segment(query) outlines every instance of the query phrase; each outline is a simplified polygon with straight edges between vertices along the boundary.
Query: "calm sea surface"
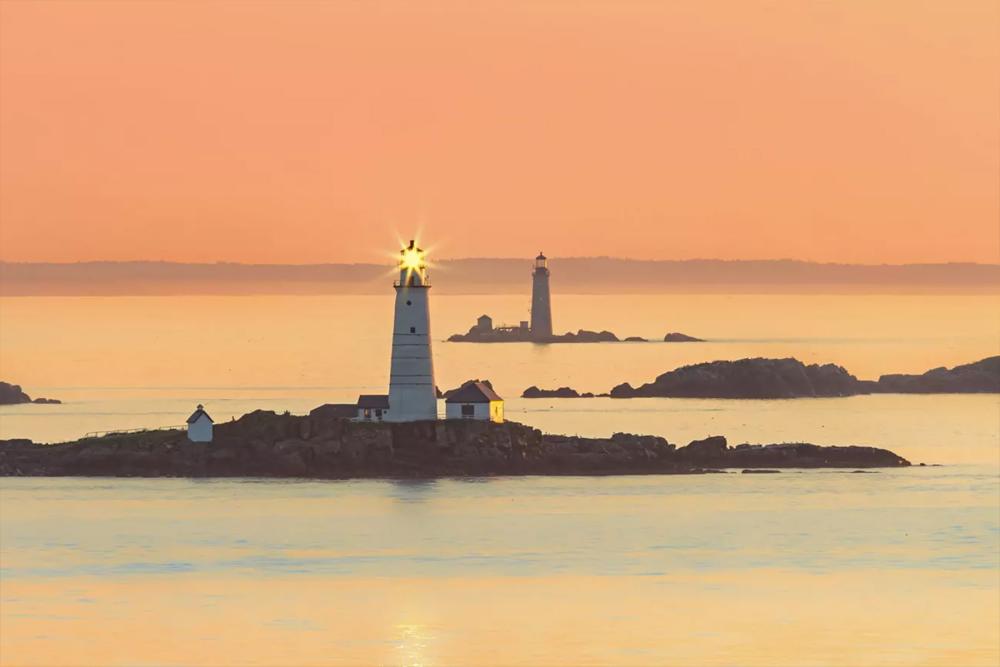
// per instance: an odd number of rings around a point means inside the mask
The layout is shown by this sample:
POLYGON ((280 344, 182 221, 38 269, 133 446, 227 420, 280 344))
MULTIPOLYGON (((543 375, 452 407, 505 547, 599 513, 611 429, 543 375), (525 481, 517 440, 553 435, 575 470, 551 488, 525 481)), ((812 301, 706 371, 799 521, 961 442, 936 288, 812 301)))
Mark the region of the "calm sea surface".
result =
MULTIPOLYGON (((508 401, 508 417, 553 432, 603 435, 622 430, 663 435, 676 443, 721 432, 733 442, 804 441, 885 446, 912 460, 944 465, 864 474, 824 471, 753 475, 439 480, 425 483, 75 479, 0 479, 0 663, 42 665, 610 664, 627 665, 994 665, 1000 662, 1000 402, 997 396, 884 396, 776 401, 659 399, 523 400, 516 398, 530 384, 603 391, 624 380, 637 384, 684 363, 750 356, 794 356, 806 362, 838 362, 862 378, 961 363, 1000 353, 1000 304, 995 296, 663 296, 556 296, 556 329, 611 329, 620 335, 658 337, 675 330, 712 339, 707 344, 485 345, 434 343, 438 380, 443 389, 474 377, 491 379, 508 401)), ((21 383, 30 394, 62 398, 62 404, 0 407, 0 436, 58 441, 96 430, 177 425, 202 401, 218 422, 257 408, 297 412, 386 388, 392 299, 375 297, 0 298, 0 379, 21 383)), ((433 299, 435 339, 466 329, 483 312, 514 323, 527 311, 526 297, 448 297, 433 299)))

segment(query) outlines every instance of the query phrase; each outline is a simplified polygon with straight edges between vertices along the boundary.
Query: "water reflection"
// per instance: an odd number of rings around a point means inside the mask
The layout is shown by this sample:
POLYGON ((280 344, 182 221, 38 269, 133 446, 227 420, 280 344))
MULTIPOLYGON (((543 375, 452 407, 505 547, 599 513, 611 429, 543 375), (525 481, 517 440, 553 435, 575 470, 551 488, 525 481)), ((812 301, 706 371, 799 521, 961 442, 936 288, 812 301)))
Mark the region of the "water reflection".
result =
POLYGON ((873 476, 810 471, 766 476, 723 475, 580 478, 514 478, 337 482, 121 480, 108 484, 72 479, 4 479, 0 485, 0 651, 5 663, 29 665, 521 664, 710 665, 995 665, 1000 657, 1000 584, 995 575, 1000 553, 999 487, 995 468, 967 466, 883 471, 873 476))
POLYGON ((390 497, 397 502, 405 504, 420 504, 424 503, 434 495, 439 481, 435 479, 395 479, 390 481, 390 497))

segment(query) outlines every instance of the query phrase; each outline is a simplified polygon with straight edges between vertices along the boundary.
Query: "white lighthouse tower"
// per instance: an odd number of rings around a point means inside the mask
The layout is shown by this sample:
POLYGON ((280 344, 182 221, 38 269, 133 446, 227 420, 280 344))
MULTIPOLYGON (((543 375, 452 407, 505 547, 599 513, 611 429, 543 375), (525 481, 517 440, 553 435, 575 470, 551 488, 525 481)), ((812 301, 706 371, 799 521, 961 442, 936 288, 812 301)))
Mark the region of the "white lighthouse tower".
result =
POLYGON ((394 285, 396 293, 395 305, 387 421, 437 420, 437 399, 431 350, 429 304, 429 283, 424 251, 411 240, 408 246, 400 251, 399 276, 394 285))
POLYGON ((549 282, 549 271, 547 267, 547 258, 541 251, 536 258, 533 273, 530 331, 532 340, 539 342, 549 341, 553 336, 553 331, 549 282))

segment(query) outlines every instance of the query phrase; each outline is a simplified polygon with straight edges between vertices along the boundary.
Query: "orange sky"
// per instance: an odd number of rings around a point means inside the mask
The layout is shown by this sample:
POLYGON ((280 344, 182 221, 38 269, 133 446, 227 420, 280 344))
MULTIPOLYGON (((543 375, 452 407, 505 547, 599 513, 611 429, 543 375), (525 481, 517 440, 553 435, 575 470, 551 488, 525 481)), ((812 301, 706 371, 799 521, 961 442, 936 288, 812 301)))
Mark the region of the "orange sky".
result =
POLYGON ((420 226, 442 256, 530 256, 541 247, 553 255, 610 255, 643 258, 792 258, 848 262, 1000 261, 1000 11, 995 0, 934 2, 850 1, 531 2, 224 2, 1 2, 0 11, 0 260, 162 259, 187 261, 306 262, 379 260, 398 234, 420 226))

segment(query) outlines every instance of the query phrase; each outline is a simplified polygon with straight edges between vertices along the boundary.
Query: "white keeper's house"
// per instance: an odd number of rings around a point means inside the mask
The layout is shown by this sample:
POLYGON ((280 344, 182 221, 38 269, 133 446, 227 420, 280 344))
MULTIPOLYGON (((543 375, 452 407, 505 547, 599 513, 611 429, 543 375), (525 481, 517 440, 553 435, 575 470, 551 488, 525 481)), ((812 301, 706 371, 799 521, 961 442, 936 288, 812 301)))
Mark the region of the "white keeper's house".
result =
POLYGON ((357 408, 356 421, 388 421, 390 405, 388 395, 361 395, 357 402, 357 408))
POLYGON ((446 419, 467 419, 489 421, 500 423, 504 422, 504 406, 503 399, 489 386, 482 382, 471 382, 461 388, 446 399, 446 419))

